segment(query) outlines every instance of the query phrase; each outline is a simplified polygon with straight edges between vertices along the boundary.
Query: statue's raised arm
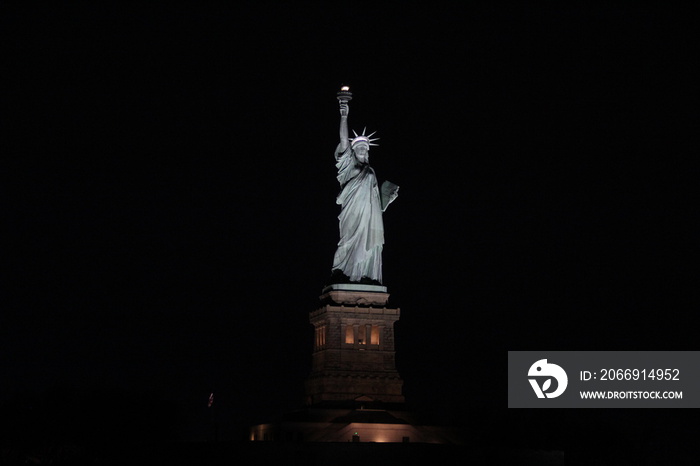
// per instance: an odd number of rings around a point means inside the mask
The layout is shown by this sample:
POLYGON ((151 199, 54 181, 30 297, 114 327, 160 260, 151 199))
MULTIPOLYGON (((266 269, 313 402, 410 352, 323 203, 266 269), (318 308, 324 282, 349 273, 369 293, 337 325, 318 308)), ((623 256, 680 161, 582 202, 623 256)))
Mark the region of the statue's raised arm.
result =
POLYGON ((345 151, 349 145, 348 132, 348 127, 347 122, 349 111, 349 104, 347 100, 340 100, 340 113, 341 117, 340 124, 340 145, 339 149, 341 153, 345 151))
POLYGON ((364 129, 362 134, 349 139, 347 119, 349 111, 349 101, 353 98, 348 88, 344 87, 338 94, 340 105, 340 142, 335 152, 337 177, 341 190, 336 201, 342 208, 339 216, 340 230, 340 238, 333 262, 333 282, 351 282, 373 284, 382 284, 382 262, 381 255, 384 242, 384 232, 382 214, 390 202, 396 198, 399 186, 386 182, 379 188, 374 170, 369 166, 369 154, 370 146, 375 146, 371 137, 374 133, 366 136, 364 129))

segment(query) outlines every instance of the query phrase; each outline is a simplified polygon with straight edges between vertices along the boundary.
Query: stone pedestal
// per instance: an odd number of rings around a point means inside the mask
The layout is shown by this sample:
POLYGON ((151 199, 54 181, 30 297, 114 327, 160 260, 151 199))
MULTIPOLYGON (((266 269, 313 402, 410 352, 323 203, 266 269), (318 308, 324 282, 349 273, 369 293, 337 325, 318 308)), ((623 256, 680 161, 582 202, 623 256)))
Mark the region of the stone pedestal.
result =
MULTIPOLYGON (((339 446, 362 442, 366 445, 392 443, 404 446, 414 443, 461 444, 465 437, 460 430, 434 425, 406 410, 402 392, 403 382, 395 367, 394 325, 399 319, 401 310, 387 306, 389 296, 386 287, 355 284, 336 284, 325 288, 321 294, 319 307, 310 314, 310 322, 315 328, 312 372, 306 381, 306 407, 289 412, 273 422, 251 426, 250 441, 272 441, 286 443, 308 442, 313 444, 332 443, 334 451, 339 446)), ((336 464, 339 458, 335 456, 333 460, 336 464)))
POLYGON ((315 405, 331 402, 346 402, 356 400, 364 402, 403 403, 402 387, 403 383, 395 367, 394 324, 400 317, 400 309, 386 306, 389 295, 383 286, 351 284, 338 284, 325 288, 320 297, 321 307, 310 313, 310 322, 315 328, 315 338, 312 371, 306 382, 307 405, 315 405))

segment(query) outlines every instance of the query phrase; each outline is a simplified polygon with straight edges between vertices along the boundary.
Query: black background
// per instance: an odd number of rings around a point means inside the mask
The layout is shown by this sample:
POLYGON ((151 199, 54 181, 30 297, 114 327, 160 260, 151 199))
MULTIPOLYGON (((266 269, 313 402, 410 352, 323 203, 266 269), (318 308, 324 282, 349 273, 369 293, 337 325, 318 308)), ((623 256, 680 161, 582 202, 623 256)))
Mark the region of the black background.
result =
POLYGON ((337 89, 351 85, 350 128, 378 131, 379 144, 369 158, 379 177, 401 185, 400 196, 385 213, 384 279, 402 318, 397 325, 397 363, 412 407, 502 443, 570 449, 617 442, 630 448, 666 448, 688 431, 678 427, 692 412, 659 410, 506 410, 506 351, 516 350, 695 350, 697 203, 691 193, 698 130, 695 20, 689 11, 669 7, 548 5, 456 8, 445 4, 380 6, 308 7, 263 3, 256 6, 105 6, 4 8, 1 23, 5 68, 1 94, 6 234, 0 320, 0 395, 10 423, 31 411, 40 425, 55 411, 75 419, 75 433, 120 423, 127 436, 202 439, 208 435, 211 415, 205 403, 213 390, 220 437, 234 439, 248 426, 299 405, 310 366, 312 331, 307 319, 328 276, 337 238, 337 185, 332 154, 338 139, 337 89))

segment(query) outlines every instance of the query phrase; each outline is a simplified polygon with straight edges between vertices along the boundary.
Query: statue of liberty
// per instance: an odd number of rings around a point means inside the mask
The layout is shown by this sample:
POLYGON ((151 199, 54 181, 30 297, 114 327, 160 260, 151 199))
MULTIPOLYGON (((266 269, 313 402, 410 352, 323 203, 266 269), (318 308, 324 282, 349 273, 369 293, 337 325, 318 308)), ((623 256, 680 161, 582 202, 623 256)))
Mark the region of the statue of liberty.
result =
POLYGON ((383 212, 398 195, 398 186, 386 181, 379 188, 374 170, 369 166, 369 150, 377 139, 370 139, 375 133, 365 136, 365 131, 359 136, 353 131, 355 138, 349 139, 347 122, 349 110, 348 102, 353 98, 348 88, 344 87, 338 94, 340 105, 340 141, 335 152, 336 166, 338 170, 337 178, 341 188, 336 203, 342 206, 339 217, 340 238, 334 259, 332 280, 336 283, 344 281, 349 282, 376 284, 382 284, 382 250, 384 242, 383 212))

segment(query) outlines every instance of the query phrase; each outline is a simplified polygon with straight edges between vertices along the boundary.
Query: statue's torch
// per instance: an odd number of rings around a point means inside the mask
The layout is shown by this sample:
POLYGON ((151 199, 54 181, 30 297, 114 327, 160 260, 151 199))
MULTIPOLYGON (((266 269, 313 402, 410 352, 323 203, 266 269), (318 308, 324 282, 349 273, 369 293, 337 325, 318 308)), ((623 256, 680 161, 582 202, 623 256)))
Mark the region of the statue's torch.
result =
POLYGON ((343 103, 347 104, 351 99, 352 101, 352 94, 350 91, 348 86, 343 86, 339 92, 337 93, 337 97, 339 101, 341 104, 343 103))

